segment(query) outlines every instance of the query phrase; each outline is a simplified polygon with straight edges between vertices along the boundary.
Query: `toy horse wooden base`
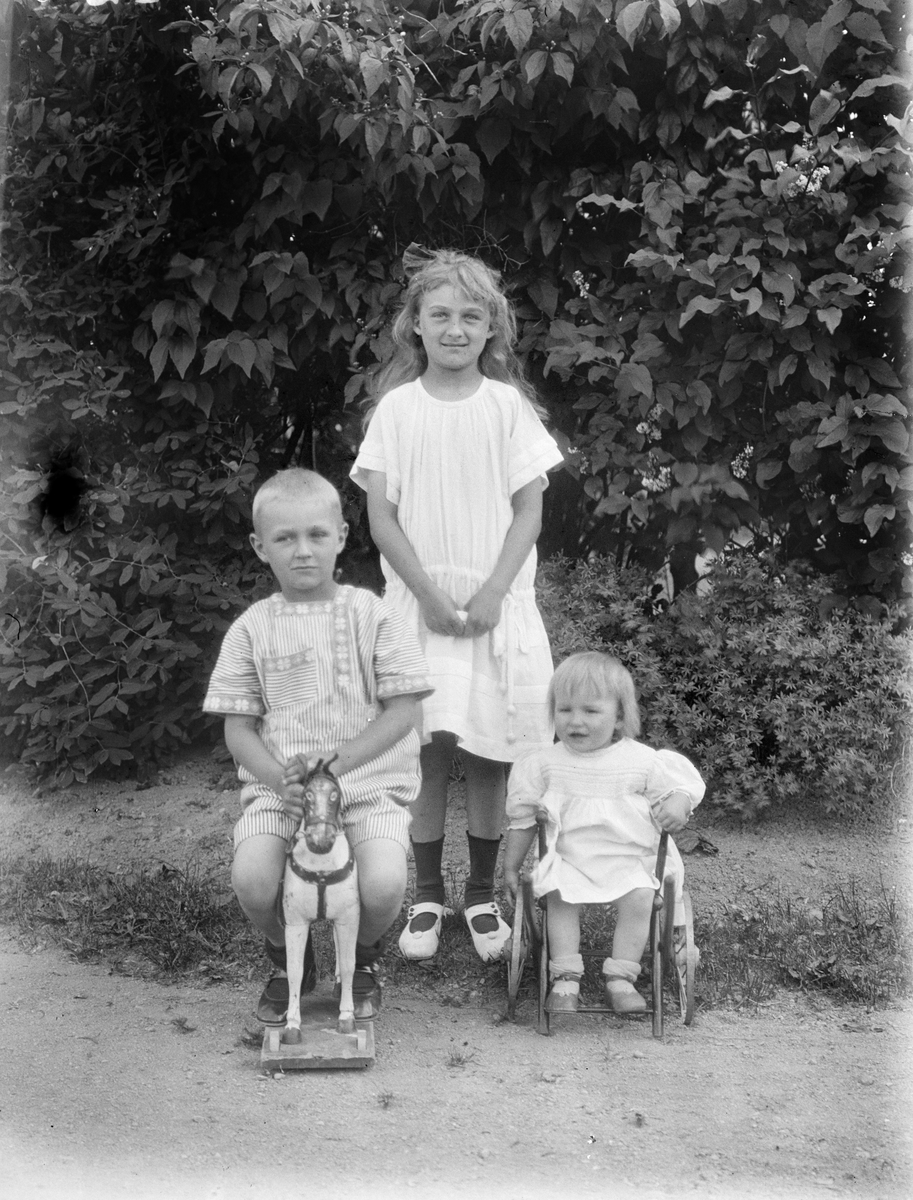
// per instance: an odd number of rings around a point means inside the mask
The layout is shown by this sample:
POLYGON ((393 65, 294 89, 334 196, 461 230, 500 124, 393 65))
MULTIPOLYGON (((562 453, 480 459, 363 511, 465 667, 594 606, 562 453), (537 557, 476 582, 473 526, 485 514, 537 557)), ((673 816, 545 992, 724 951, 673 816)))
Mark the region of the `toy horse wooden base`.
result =
POLYGON ((271 1027, 265 1032, 260 1065, 291 1069, 365 1066, 374 1060, 374 1041, 371 1023, 355 1021, 352 987, 360 912, 356 864, 341 821, 341 792, 328 762, 319 761, 304 781, 304 817, 289 849, 283 885, 283 908, 290 999, 285 1027, 271 1027), (332 921, 336 953, 336 975, 341 988, 338 1009, 332 1002, 310 1003, 305 1013, 301 1012, 300 995, 305 948, 312 922, 324 919, 332 921))
POLYGON ((282 1043, 281 1038, 284 1031, 281 1027, 268 1028, 265 1032, 259 1061, 263 1069, 278 1070, 366 1068, 375 1062, 375 1051, 373 1021, 356 1021, 354 1033, 340 1033, 337 1028, 338 1003, 327 993, 323 995, 315 994, 301 1013, 301 1041, 296 1044, 282 1043))

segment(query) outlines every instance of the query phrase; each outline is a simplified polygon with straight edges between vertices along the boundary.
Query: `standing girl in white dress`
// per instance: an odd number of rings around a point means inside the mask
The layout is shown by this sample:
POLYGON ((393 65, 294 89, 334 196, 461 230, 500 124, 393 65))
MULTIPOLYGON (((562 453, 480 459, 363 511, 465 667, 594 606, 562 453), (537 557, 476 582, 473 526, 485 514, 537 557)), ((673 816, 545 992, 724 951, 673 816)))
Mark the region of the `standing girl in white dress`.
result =
POLYGON ((533 593, 545 474, 563 458, 522 388, 522 374, 512 348, 516 321, 495 273, 478 260, 454 251, 437 251, 418 259, 408 254, 403 263, 410 275, 402 309, 391 330, 398 350, 379 379, 378 396, 351 476, 366 492, 371 533, 380 553, 386 584, 385 598, 418 634, 435 691, 422 705, 422 789, 413 810, 411 837, 416 869, 416 892, 399 945, 407 959, 429 958, 437 952, 445 899, 442 864, 448 781, 454 753, 461 756, 466 784, 469 872, 464 894, 465 916, 476 950, 485 962, 497 959, 510 932, 494 899, 494 878, 506 796, 505 765, 530 748, 545 747, 553 741, 545 703, 552 666, 549 644, 533 593))
MULTIPOLYGON (((656 751, 639 742, 640 720, 633 679, 617 658, 594 652, 572 655, 556 669, 547 697, 559 743, 524 757, 511 771, 507 811, 509 821, 504 870, 506 888, 516 898, 521 866, 536 835, 536 815, 545 814, 547 851, 532 873, 533 895, 547 898, 551 988, 545 1004, 548 1012, 576 1011, 584 963, 580 951, 580 912, 582 905, 612 903, 617 911, 612 953, 602 966, 608 1003, 616 1013, 635 1014, 646 1010, 646 1002, 634 987, 646 945, 654 894, 661 884, 654 874, 660 832, 680 832, 706 790, 697 769, 683 756, 671 750, 656 751)), ((675 878, 676 910, 672 925, 682 925, 683 864, 674 843, 668 843, 667 870, 675 878)))

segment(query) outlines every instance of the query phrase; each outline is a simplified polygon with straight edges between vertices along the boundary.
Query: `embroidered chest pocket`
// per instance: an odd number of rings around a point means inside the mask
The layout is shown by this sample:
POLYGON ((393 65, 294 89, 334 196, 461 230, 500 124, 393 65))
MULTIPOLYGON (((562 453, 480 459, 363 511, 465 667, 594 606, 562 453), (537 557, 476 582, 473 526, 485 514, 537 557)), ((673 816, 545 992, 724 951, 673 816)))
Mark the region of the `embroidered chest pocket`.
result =
POLYGON ((263 664, 265 698, 269 709, 307 705, 317 698, 317 671, 313 649, 306 648, 295 653, 279 657, 266 657, 263 664))

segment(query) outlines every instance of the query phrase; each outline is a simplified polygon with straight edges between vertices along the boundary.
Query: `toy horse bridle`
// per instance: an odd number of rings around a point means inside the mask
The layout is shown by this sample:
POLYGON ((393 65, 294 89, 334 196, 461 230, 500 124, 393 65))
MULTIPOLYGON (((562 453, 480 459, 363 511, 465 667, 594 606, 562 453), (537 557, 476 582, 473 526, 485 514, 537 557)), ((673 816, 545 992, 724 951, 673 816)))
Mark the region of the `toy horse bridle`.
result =
MULTIPOLYGON (((309 825, 317 823, 333 826, 338 832, 341 803, 341 791, 337 781, 330 769, 335 757, 327 761, 319 760, 305 781, 303 826, 306 832, 309 825)), ((355 859, 350 845, 347 862, 340 868, 330 871, 311 871, 301 866, 296 860, 293 853, 293 844, 290 843, 288 851, 289 866, 295 875, 317 888, 317 919, 326 919, 326 889, 346 879, 352 873, 355 859)))

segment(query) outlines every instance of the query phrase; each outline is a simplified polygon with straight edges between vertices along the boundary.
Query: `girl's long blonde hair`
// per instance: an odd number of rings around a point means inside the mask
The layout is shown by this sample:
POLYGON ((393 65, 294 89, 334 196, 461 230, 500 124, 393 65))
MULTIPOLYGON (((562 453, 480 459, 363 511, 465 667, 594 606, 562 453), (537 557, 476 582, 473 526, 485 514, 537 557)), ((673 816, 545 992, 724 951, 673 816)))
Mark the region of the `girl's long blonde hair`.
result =
POLYGON ((639 708, 632 676, 616 657, 600 652, 594 651, 574 654, 567 658, 556 668, 549 686, 548 697, 549 716, 554 720, 556 707, 564 701, 574 697, 591 695, 604 699, 611 697, 617 698, 619 715, 618 737, 638 738, 641 726, 639 708))
POLYGON ((478 361, 480 372, 488 378, 514 385, 541 418, 546 415, 525 375, 514 350, 517 330, 513 307, 501 287, 499 274, 475 257, 453 250, 426 251, 411 245, 404 255, 403 263, 408 279, 401 307, 391 326, 391 335, 396 348, 393 356, 372 381, 370 394, 366 401, 365 427, 382 395, 400 385, 419 378, 427 370, 428 360, 420 337, 415 331, 422 299, 428 293, 446 284, 457 287, 488 311, 492 333, 478 361))

